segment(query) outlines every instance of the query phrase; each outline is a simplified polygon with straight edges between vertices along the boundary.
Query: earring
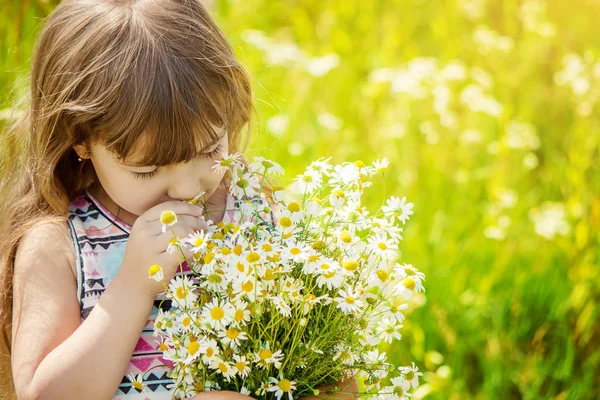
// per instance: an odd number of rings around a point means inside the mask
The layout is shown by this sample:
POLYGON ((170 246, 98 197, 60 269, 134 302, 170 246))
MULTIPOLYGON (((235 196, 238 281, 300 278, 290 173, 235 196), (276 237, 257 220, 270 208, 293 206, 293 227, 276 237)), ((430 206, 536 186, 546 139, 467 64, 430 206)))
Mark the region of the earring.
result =
POLYGON ((78 161, 80 162, 83 160, 79 157, 78 156, 78 161))

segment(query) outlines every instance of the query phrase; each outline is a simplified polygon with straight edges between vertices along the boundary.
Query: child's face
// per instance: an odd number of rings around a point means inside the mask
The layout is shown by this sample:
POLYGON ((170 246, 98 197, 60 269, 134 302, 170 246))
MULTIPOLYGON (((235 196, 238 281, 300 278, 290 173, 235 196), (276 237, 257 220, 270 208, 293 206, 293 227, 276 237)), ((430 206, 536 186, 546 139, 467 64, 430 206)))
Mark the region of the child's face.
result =
MULTIPOLYGON (((202 156, 184 163, 176 164, 163 167, 150 166, 136 167, 127 164, 138 160, 135 154, 130 155, 127 161, 121 162, 101 144, 92 144, 91 153, 87 153, 92 162, 100 184, 110 199, 121 208, 137 217, 154 206, 167 201, 176 200, 187 200, 195 197, 202 191, 207 192, 200 200, 208 200, 218 187, 224 174, 214 174, 212 168, 215 159, 220 159, 222 152, 228 152, 228 135, 223 128, 214 127, 221 137, 220 141, 212 145, 204 154, 212 152, 219 147, 218 153, 212 156, 202 156), (149 173, 153 171, 157 172, 152 176, 136 177, 134 173, 149 173)), ((79 154, 86 154, 84 150, 75 146, 79 154)))

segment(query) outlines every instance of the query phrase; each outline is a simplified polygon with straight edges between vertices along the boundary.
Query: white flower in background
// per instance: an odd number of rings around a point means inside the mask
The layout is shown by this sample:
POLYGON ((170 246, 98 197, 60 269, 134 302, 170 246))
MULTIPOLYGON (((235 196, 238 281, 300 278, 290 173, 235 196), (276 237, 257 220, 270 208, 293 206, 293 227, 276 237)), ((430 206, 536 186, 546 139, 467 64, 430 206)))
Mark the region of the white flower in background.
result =
POLYGON ((399 199, 398 197, 392 196, 382 208, 383 212, 391 215, 398 218, 402 223, 409 219, 409 216, 413 214, 412 207, 413 209, 413 203, 406 203, 406 197, 399 199))
POLYGON ((283 352, 280 350, 273 352, 268 347, 264 347, 255 354, 254 361, 258 366, 264 368, 268 368, 271 364, 277 369, 281 368, 281 361, 284 356, 283 352))
POLYGON ((322 57, 318 57, 310 59, 307 63, 306 67, 308 72, 312 75, 318 77, 323 76, 333 69, 339 65, 340 58, 337 54, 333 53, 322 57))
POLYGON ((322 158, 312 162, 311 163, 307 168, 307 170, 311 171, 316 172, 320 175, 321 174, 325 174, 323 175, 329 176, 330 172, 333 168, 333 166, 329 164, 331 157, 326 157, 328 158, 322 158))
POLYGON ((388 343, 392 343, 394 339, 399 340, 401 339, 401 335, 399 331, 402 327, 402 324, 394 320, 391 320, 387 318, 383 318, 378 325, 378 336, 388 343))
POLYGON ((327 129, 331 130, 336 131, 341 129, 343 125, 343 121, 339 118, 328 112, 323 112, 318 115, 318 123, 327 129))
POLYGON ((240 345, 241 341, 246 340, 247 336, 245 332, 239 329, 234 327, 230 327, 229 329, 220 331, 216 334, 221 338, 221 343, 227 346, 231 346, 231 347, 235 348, 240 345))
POLYGON ((233 357, 234 362, 234 366, 237 370, 237 374, 243 378, 246 378, 250 372, 251 371, 250 364, 245 355, 234 354, 233 357))
POLYGON ((245 197, 254 197, 258 192, 260 188, 260 185, 255 175, 250 173, 245 172, 242 176, 233 176, 232 183, 233 183, 231 187, 236 197, 240 198, 245 197))
POLYGON ((319 188, 322 184, 321 174, 315 171, 307 170, 304 174, 298 175, 294 180, 294 182, 297 187, 297 192, 301 193, 305 193, 305 192, 309 195, 319 188))
POLYGON ((385 156, 384 158, 380 160, 375 160, 377 161, 373 162, 373 166, 375 169, 377 174, 378 173, 383 173, 389 166, 389 161, 385 156))
MULTIPOLYGON (((418 368, 413 361, 412 366, 408 367, 409 366, 403 367, 403 366, 397 368, 403 374, 403 378, 410 382, 411 386, 416 389, 418 385, 419 376, 423 376, 423 373, 419 372, 418 368)), ((399 382, 393 379, 391 380, 394 385, 398 385, 399 382)))
POLYGON ((186 238, 182 240, 191 246, 191 251, 195 253, 199 252, 203 254, 206 249, 207 244, 211 238, 212 234, 203 230, 201 231, 197 231, 190 235, 186 238))
POLYGON ((525 148, 523 149, 535 150, 540 147, 540 142, 535 130, 535 126, 531 124, 512 120, 514 121, 509 121, 506 127, 506 143, 508 147, 516 149, 525 148))
POLYGON ((281 135, 286 131, 289 125, 289 117, 283 114, 281 115, 277 115, 272 117, 267 120, 267 127, 270 132, 281 135))
POLYGON ((236 370, 234 366, 218 357, 214 357, 211 361, 209 365, 211 369, 218 371, 227 381, 231 381, 229 380, 236 375, 236 370))
POLYGON ((268 160, 263 157, 254 157, 254 162, 250 164, 250 170, 257 173, 262 175, 269 174, 278 175, 282 175, 284 172, 283 168, 278 164, 270 160, 268 160))
POLYGON ((368 239, 368 249, 375 253, 377 255, 387 260, 388 259, 394 258, 397 252, 398 248, 397 244, 393 240, 389 239, 383 235, 377 235, 368 239))
POLYGON ((477 27, 473 34, 473 40, 478 46, 480 53, 485 55, 490 53, 495 50, 502 52, 509 52, 513 47, 513 41, 510 37, 501 35, 497 32, 482 24, 481 26, 477 27))
POLYGON ((535 232, 546 239, 553 240, 557 235, 566 236, 570 233, 570 226, 568 222, 564 204, 555 202, 546 201, 540 206, 542 207, 530 210, 529 217, 535 226, 535 232))

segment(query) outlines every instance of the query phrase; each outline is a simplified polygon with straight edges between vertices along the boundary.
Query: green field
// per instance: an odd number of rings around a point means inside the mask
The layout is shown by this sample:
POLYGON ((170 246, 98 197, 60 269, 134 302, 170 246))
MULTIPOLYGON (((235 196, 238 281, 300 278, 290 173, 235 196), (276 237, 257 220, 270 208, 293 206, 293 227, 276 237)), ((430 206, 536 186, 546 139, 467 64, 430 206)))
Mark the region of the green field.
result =
MULTIPOLYGON (((600 399, 600 129, 600 30, 598 1, 436 0, 323 1, 309 0, 225 0, 208 2, 218 22, 232 42, 241 61, 251 73, 258 116, 248 155, 262 155, 283 164, 291 178, 318 157, 331 156, 333 162, 362 160, 367 163, 386 156, 393 164, 386 174, 385 195, 405 196, 415 204, 414 213, 406 224, 401 261, 412 264, 426 274, 425 295, 415 299, 406 320, 402 340, 388 350, 399 365, 414 361, 425 374, 415 398, 437 399, 600 399)), ((27 71, 36 32, 56 1, 4 1, 0 21, 1 36, 0 75, 2 122, 9 118, 15 101, 27 91, 27 71)), ((375 211, 382 201, 384 185, 377 180, 367 194, 369 207, 375 211)))

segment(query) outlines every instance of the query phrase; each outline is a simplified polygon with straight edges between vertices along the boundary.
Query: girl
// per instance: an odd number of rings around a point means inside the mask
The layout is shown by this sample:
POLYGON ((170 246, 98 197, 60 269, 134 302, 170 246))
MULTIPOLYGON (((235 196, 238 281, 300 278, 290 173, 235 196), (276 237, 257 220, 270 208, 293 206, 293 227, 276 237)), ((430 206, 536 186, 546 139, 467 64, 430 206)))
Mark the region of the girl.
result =
MULTIPOLYGON (((162 265, 167 281, 178 273, 179 255, 166 251, 172 234, 161 232, 160 213, 168 209, 178 214, 177 235, 183 238, 201 228, 201 214, 217 222, 233 222, 238 200, 229 192, 230 176, 213 174, 211 167, 219 154, 240 151, 248 143, 241 133, 252 113, 250 77, 236 59, 234 51, 199 0, 64 0, 48 19, 37 43, 31 74, 31 103, 10 136, 12 150, 2 182, 2 296, 1 311, 4 339, 10 347, 15 390, 19 399, 171 399, 174 383, 167 375, 169 365, 151 331, 164 294, 162 285, 147 278, 150 264, 162 265), (205 208, 183 201, 193 198, 201 201, 205 208)), ((201 393, 195 398, 243 400, 249 396, 226 391, 201 393)), ((259 195, 250 201, 264 201, 259 195)))

